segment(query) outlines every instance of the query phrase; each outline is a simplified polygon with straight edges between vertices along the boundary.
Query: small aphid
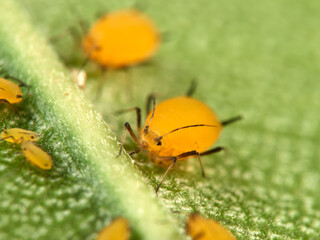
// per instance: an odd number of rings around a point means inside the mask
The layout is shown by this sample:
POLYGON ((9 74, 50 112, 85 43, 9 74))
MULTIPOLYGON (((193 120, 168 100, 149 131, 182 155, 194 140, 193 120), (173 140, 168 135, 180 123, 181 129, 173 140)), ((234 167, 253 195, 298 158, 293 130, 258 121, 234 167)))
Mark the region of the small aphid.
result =
POLYGON ((18 85, 6 79, 2 78, 0 78, 0 103, 5 103, 7 104, 16 112, 15 108, 11 105, 17 103, 18 103, 22 101, 22 93, 20 87, 20 85, 18 85))
POLYGON ((1 133, 1 137, 0 141, 6 140, 5 141, 21 144, 19 143, 21 143, 25 141, 31 141, 35 142, 39 140, 40 135, 36 133, 31 131, 18 128, 13 128, 9 129, 4 129, 1 133))
POLYGON ((204 177, 205 175, 200 156, 208 155, 222 151, 224 147, 218 147, 208 150, 217 140, 223 127, 242 118, 238 116, 229 120, 220 122, 215 113, 211 108, 202 102, 188 96, 182 96, 167 100, 155 106, 155 100, 153 99, 154 106, 152 111, 148 115, 142 131, 140 126, 141 122, 141 112, 140 108, 135 108, 126 110, 136 110, 137 114, 137 120, 138 138, 127 121, 125 124, 125 129, 119 154, 120 156, 126 135, 127 129, 138 147, 135 151, 130 153, 130 155, 143 151, 157 164, 168 167, 155 192, 157 192, 169 171, 174 167, 177 161, 183 160, 189 157, 197 157, 204 177))
POLYGON ((27 160, 32 164, 44 170, 48 170, 52 168, 52 160, 51 156, 35 144, 34 142, 30 141, 23 141, 21 145, 23 152, 27 160))
POLYGON ((130 232, 129 223, 127 219, 120 217, 113 221, 106 227, 101 231, 96 239, 97 240, 128 240, 130 236, 130 232))
POLYGON ((160 35, 156 27, 150 19, 144 14, 136 10, 128 9, 110 13, 102 17, 95 22, 87 34, 83 39, 82 44, 85 52, 89 58, 104 67, 111 68, 119 68, 129 66, 143 62, 152 57, 158 49, 160 42, 160 35))
POLYGON ((191 236, 192 240, 236 240, 236 239, 232 234, 232 233, 222 226, 216 221, 209 219, 202 218, 202 217, 197 214, 191 214, 188 219, 186 226, 187 233, 191 236))

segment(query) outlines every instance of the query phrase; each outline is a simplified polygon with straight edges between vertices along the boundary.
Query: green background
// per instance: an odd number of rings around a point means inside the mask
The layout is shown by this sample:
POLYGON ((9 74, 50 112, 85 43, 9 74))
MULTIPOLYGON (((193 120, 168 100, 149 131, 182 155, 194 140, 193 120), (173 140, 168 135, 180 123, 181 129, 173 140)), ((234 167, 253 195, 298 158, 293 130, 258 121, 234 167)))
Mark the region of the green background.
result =
MULTIPOLYGON (((22 160, 19 147, 0 142, 0 239, 94 239, 99 230, 117 216, 127 217, 132 225, 134 239, 176 239, 183 236, 185 219, 189 213, 196 212, 218 221, 232 231, 238 239, 320 239, 320 171, 318 143, 320 139, 319 114, 320 39, 319 22, 320 3, 314 0, 228 1, 125 1, 80 1, 2 0, 0 4, 0 59, 9 73, 23 79, 30 87, 23 89, 24 101, 16 106, 20 115, 15 115, 5 107, 1 108, 1 124, 10 127, 20 127, 43 133, 39 145, 53 156, 57 165, 48 173, 41 172, 22 160), (224 119, 239 114, 244 115, 244 120, 225 129, 216 145, 226 146, 231 153, 202 157, 207 176, 204 180, 196 160, 190 159, 178 165, 165 181, 156 199, 154 190, 164 170, 153 165, 142 155, 137 155, 135 165, 127 158, 114 159, 118 148, 114 138, 120 139, 124 122, 128 121, 135 125, 135 114, 113 115, 115 110, 136 106, 144 107, 145 97, 154 91, 159 101, 185 93, 192 79, 197 79, 198 87, 194 96, 214 108, 220 119, 224 119), (159 52, 149 63, 124 71, 112 71, 104 75, 92 62, 86 67, 89 77, 84 93, 74 87, 66 69, 80 66, 85 57, 79 45, 82 37, 65 34, 69 27, 79 28, 80 20, 89 25, 102 13, 130 6, 134 6, 145 12, 155 21, 163 35, 163 42, 159 52), (102 96, 97 99, 97 89, 103 85, 102 96), (101 113, 108 127, 104 123, 94 109, 101 113), (48 40, 58 35, 58 42, 48 40)), ((128 144, 127 149, 134 149, 134 144, 128 144)))

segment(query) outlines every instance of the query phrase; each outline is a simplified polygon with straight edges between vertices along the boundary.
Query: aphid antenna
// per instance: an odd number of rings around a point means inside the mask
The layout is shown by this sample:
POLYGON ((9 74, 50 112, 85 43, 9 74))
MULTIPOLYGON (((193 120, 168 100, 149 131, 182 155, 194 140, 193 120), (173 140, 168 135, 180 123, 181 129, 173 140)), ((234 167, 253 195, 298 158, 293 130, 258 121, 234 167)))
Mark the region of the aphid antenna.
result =
POLYGON ((151 106, 151 101, 152 103, 153 97, 154 99, 156 95, 154 94, 156 93, 151 93, 149 94, 148 94, 146 102, 145 110, 146 112, 146 116, 149 114, 151 106))
POLYGON ((72 5, 69 0, 67 0, 65 1, 69 9, 71 14, 72 14, 74 18, 78 20, 79 24, 82 34, 83 36, 87 31, 87 27, 82 18, 80 17, 81 15, 78 11, 75 6, 77 6, 76 4, 72 5))
POLYGON ((155 112, 155 98, 152 94, 151 98, 153 102, 153 109, 151 117, 148 124, 145 126, 144 131, 145 134, 148 133, 149 129, 149 127, 154 116, 155 112))
POLYGON ((243 116, 242 115, 238 115, 238 116, 231 118, 227 120, 221 122, 222 126, 226 126, 242 119, 243 119, 243 116))
POLYGON ((0 103, 5 103, 13 110, 15 114, 19 114, 18 113, 15 107, 9 102, 5 99, 0 99, 0 103))
POLYGON ((78 79, 81 73, 81 72, 85 67, 88 63, 91 57, 91 55, 93 52, 94 51, 98 49, 95 45, 91 50, 89 54, 87 55, 85 59, 81 65, 81 66, 76 75, 77 80, 78 79))
POLYGON ((13 77, 7 74, 6 75, 5 73, 4 78, 9 78, 14 80, 18 82, 19 83, 19 87, 25 87, 23 86, 28 87, 28 85, 26 84, 21 80, 15 77, 13 77))
POLYGON ((196 90, 198 83, 198 82, 195 78, 191 80, 190 86, 186 94, 186 96, 191 97, 192 97, 192 96, 196 90))
POLYGON ((215 125, 199 124, 195 124, 197 125, 190 125, 177 128, 161 136, 154 139, 156 141, 154 142, 159 142, 161 141, 163 137, 167 136, 167 135, 177 131, 180 130, 188 128, 199 127, 219 127, 215 125))

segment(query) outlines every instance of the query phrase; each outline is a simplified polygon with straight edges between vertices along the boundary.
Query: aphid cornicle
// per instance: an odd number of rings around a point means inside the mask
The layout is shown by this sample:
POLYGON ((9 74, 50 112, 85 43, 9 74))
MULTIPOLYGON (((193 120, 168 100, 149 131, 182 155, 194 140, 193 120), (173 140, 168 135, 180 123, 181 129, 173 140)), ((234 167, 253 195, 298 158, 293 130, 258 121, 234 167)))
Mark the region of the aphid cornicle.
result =
POLYGON ((18 144, 23 142, 24 141, 32 141, 37 142, 40 136, 40 135, 36 133, 31 131, 18 128, 11 128, 9 129, 4 129, 1 133, 1 137, 0 141, 2 141, 4 140, 9 142, 18 143, 18 144))
POLYGON ((141 131, 141 112, 140 108, 134 108, 125 110, 120 112, 126 112, 132 110, 136 110, 137 114, 137 121, 138 137, 136 136, 128 122, 126 122, 121 146, 119 152, 120 156, 126 135, 126 129, 130 134, 138 147, 135 151, 130 153, 130 155, 144 151, 157 164, 168 167, 155 192, 157 192, 168 173, 175 165, 177 161, 183 160, 189 157, 197 157, 204 177, 205 175, 200 156, 208 155, 222 151, 224 148, 220 146, 208 150, 217 140, 220 134, 222 127, 241 119, 241 115, 225 121, 220 122, 211 108, 202 102, 188 96, 182 96, 167 100, 155 106, 155 102, 154 98, 148 98, 153 100, 153 109, 148 115, 143 129, 141 131))
POLYGON ((34 142, 30 141, 25 141, 21 143, 21 147, 24 154, 27 160, 32 164, 44 170, 48 170, 52 168, 52 160, 51 156, 35 144, 34 142))
POLYGON ((97 240, 128 240, 130 236, 130 234, 129 223, 127 219, 120 217, 111 222, 110 224, 101 231, 96 239, 97 240))
POLYGON ((210 219, 206 219, 197 214, 191 214, 188 219, 186 226, 187 233, 191 236, 192 240, 236 240, 236 239, 232 234, 232 233, 225 228, 216 221, 210 219))
POLYGON ((94 61, 103 67, 112 68, 120 68, 129 66, 143 62, 150 58, 158 49, 160 41, 160 35, 152 21, 144 14, 136 10, 129 9, 112 12, 103 16, 94 23, 82 41, 83 48, 89 59, 94 61))

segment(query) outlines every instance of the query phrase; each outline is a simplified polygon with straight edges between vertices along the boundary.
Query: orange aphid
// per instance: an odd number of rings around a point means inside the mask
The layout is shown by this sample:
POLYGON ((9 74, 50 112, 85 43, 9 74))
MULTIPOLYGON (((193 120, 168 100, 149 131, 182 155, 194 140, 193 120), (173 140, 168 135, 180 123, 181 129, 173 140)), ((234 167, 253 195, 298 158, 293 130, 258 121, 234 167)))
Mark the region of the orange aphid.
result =
MULTIPOLYGON (((175 166, 176 162, 191 157, 197 157, 202 171, 202 175, 205 175, 200 156, 216 153, 222 151, 224 147, 216 147, 208 150, 217 140, 220 134, 222 127, 236 121, 241 119, 241 115, 226 121, 220 122, 212 109, 204 103, 188 96, 182 96, 167 100, 157 105, 153 109, 148 115, 144 127, 140 131, 140 108, 134 108, 123 111, 133 110, 137 110, 138 134, 138 138, 134 133, 129 123, 125 123, 125 131, 128 130, 131 136, 137 145, 138 148, 129 155, 143 151, 157 164, 168 167, 163 177, 156 190, 157 192, 169 171, 175 166)), ((119 154, 121 154, 123 144, 126 136, 124 131, 122 142, 119 154)))
MULTIPOLYGON (((222 126, 215 113, 211 108, 204 103, 191 97, 182 96, 170 99, 160 103, 156 106, 154 116, 150 124, 148 134, 145 134, 143 129, 140 135, 140 141, 145 148, 147 148, 152 156, 177 156, 183 153, 191 151, 203 152, 212 146, 218 138, 220 134, 222 126), (172 130, 186 126, 199 125, 199 124, 210 125, 208 126, 190 127, 168 134, 172 130), (161 141, 161 145, 153 139, 164 135, 161 141)), ((166 165, 170 165, 172 161, 167 161, 160 158, 155 158, 156 163, 160 162, 166 165)), ((145 125, 149 123, 153 112, 150 112, 146 120, 145 125)))
POLYGON ((5 102, 11 104, 18 103, 22 101, 22 95, 21 91, 20 86, 6 79, 2 78, 0 78, 0 102, 5 102))
POLYGON ((191 236, 192 240, 236 240, 236 239, 227 229, 222 226, 216 221, 209 219, 202 218, 202 217, 197 214, 191 214, 189 217, 186 225, 187 233, 191 236))
POLYGON ((113 221, 106 227, 101 231, 96 239, 97 240, 128 240, 130 235, 130 232, 128 220, 127 220, 124 218, 119 217, 113 221))
POLYGON ((87 34, 83 39, 82 43, 84 50, 90 59, 105 67, 112 68, 120 68, 140 63, 147 60, 155 54, 159 46, 160 40, 160 35, 156 27, 150 19, 144 14, 136 10, 128 9, 110 13, 102 17, 95 22, 87 34))

